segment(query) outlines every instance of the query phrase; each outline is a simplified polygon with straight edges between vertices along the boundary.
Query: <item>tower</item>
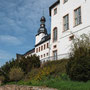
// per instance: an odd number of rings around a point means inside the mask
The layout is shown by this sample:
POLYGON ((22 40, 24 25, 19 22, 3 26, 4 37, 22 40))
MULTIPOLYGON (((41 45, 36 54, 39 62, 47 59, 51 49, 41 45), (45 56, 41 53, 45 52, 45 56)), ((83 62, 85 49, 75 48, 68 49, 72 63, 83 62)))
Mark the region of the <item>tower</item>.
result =
POLYGON ((46 20, 44 16, 42 16, 40 20, 41 24, 40 23, 40 27, 36 36, 36 40, 35 44, 38 44, 44 36, 48 35, 47 32, 47 28, 46 30, 45 24, 46 20))

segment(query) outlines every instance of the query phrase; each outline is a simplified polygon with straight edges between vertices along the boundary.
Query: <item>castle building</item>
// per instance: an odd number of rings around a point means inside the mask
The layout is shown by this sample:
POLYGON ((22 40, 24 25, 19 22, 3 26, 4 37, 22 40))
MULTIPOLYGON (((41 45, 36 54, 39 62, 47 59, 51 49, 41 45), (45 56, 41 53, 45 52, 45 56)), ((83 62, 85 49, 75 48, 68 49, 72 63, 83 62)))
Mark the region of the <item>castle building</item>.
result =
MULTIPOLYGON (((25 57, 35 54, 41 58, 39 59, 43 62, 44 61, 51 60, 55 60, 64 58, 68 58, 68 55, 70 51, 72 41, 74 38, 83 34, 89 34, 90 32, 90 15, 89 11, 90 7, 90 0, 57 0, 56 2, 49 7, 49 13, 51 17, 51 34, 48 34, 45 25, 46 20, 44 16, 42 16, 40 21, 41 23, 40 27, 37 34, 36 35, 35 47, 34 49, 29 51, 28 53, 24 54, 25 57)), ((17 55, 17 57, 18 57, 22 55, 17 55)))

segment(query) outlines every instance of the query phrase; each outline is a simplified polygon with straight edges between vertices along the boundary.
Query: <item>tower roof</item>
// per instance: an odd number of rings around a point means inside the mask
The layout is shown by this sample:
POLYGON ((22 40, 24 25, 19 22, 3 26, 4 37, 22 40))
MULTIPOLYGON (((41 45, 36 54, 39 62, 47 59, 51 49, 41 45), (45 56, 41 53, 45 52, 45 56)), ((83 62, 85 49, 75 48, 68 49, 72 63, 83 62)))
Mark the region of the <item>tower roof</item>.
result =
POLYGON ((41 33, 43 33, 47 35, 47 30, 45 26, 45 24, 46 20, 44 16, 42 16, 40 20, 41 24, 40 23, 40 28, 39 28, 37 36, 38 35, 41 33))

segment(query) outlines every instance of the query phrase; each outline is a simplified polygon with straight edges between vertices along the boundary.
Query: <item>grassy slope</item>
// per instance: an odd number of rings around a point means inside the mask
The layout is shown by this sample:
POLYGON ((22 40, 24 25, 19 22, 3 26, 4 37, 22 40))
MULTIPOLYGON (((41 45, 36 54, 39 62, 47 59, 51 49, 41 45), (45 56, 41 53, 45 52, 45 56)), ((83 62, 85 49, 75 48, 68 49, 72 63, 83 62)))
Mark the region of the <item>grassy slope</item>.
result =
POLYGON ((53 88, 57 88, 59 90, 90 90, 90 81, 86 82, 88 83, 81 82, 67 81, 55 79, 50 79, 52 80, 38 81, 39 82, 35 81, 31 81, 33 82, 27 81, 29 82, 20 81, 17 83, 8 83, 11 84, 23 85, 36 86, 45 86, 53 88))
POLYGON ((47 62, 44 66, 43 64, 43 68, 39 68, 41 69, 34 72, 41 72, 42 72, 43 70, 44 74, 42 73, 36 74, 33 72, 30 72, 32 73, 28 75, 32 77, 31 78, 34 76, 38 76, 38 75, 43 77, 43 75, 46 75, 44 78, 41 79, 43 80, 37 81, 33 79, 29 79, 28 77, 28 81, 20 81, 16 83, 12 82, 7 84, 15 84, 22 85, 37 86, 45 86, 53 88, 57 88, 59 90, 90 90, 90 81, 88 81, 87 83, 81 82, 77 82, 71 81, 68 79, 69 80, 65 79, 62 79, 67 77, 65 76, 62 77, 64 78, 61 78, 59 73, 65 73, 66 72, 65 67, 65 66, 67 63, 67 61, 65 60, 59 60, 61 61, 57 61, 47 62), (50 67, 50 68, 54 65, 53 69, 54 68, 56 68, 54 72, 49 74, 49 79, 48 77, 47 79, 48 76, 47 76, 46 72, 49 71, 47 69, 45 70, 42 69, 46 67, 50 67), (53 77, 55 76, 59 75, 58 76, 60 77, 53 77))

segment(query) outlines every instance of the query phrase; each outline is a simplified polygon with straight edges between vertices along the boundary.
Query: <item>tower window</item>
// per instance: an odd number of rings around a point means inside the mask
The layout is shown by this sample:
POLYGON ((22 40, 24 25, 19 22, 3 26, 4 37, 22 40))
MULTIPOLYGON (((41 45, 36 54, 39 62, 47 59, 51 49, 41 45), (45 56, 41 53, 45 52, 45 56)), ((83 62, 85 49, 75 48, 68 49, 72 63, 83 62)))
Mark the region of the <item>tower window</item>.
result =
POLYGON ((57 8, 55 8, 54 11, 54 15, 58 14, 57 13, 57 8))
POLYGON ((67 15, 63 17, 63 25, 64 31, 68 30, 69 28, 69 15, 67 13, 67 15))
POLYGON ((75 18, 74 17, 75 22, 75 26, 79 25, 80 23, 81 25, 81 7, 78 8, 74 10, 74 14, 75 18))
POLYGON ((57 28, 54 28, 53 33, 53 42, 57 41, 57 28))

